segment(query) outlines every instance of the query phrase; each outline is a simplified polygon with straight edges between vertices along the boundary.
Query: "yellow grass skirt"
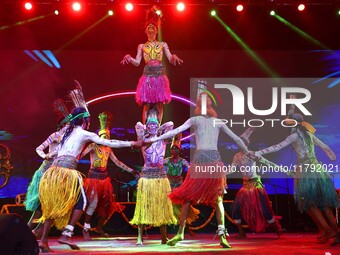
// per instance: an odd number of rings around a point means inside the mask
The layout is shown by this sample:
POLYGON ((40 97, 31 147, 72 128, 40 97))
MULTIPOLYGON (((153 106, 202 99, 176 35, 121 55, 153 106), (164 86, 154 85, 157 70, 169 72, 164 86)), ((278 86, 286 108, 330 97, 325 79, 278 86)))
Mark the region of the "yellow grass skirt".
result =
POLYGON ((145 178, 141 177, 138 182, 137 195, 136 206, 133 219, 129 223, 136 225, 143 224, 152 226, 156 227, 164 225, 176 224, 178 222, 174 216, 171 200, 167 196, 171 191, 169 180, 166 178, 145 178))
POLYGON ((81 188, 83 184, 81 173, 75 170, 67 168, 56 166, 52 166, 46 171, 41 180, 39 188, 39 195, 41 203, 42 209, 42 216, 39 220, 39 222, 43 222, 47 219, 52 219, 56 228, 61 229, 67 225, 71 215, 73 208, 77 202, 80 196, 81 188))

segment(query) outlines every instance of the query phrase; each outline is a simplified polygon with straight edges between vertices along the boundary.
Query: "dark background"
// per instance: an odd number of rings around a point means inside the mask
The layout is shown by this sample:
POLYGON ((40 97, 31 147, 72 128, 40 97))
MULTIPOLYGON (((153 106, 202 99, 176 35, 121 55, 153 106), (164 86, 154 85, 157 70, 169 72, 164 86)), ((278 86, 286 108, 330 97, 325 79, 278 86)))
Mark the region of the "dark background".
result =
MULTIPOLYGON (((81 14, 74 14, 64 6, 60 9, 60 16, 53 15, 54 7, 48 4, 39 6, 30 13, 26 12, 16 4, 5 4, 0 2, 0 129, 14 134, 14 140, 0 141, 12 150, 11 163, 14 167, 8 185, 0 191, 0 197, 13 197, 17 194, 25 192, 30 178, 41 163, 34 150, 56 129, 56 116, 52 111, 52 103, 56 98, 65 96, 68 91, 74 87, 73 79, 77 79, 83 87, 84 95, 87 100, 109 93, 135 90, 138 79, 142 72, 144 64, 138 67, 120 65, 121 58, 129 52, 134 58, 138 44, 147 41, 144 31, 145 11, 148 6, 138 5, 133 13, 126 13, 120 5, 115 6, 115 15, 107 18, 87 31, 93 24, 107 14, 107 6, 87 6, 81 14), (49 67, 40 60, 36 62, 26 54, 23 50, 52 50, 61 65, 60 69, 49 67), (46 17, 23 24, 16 23, 46 14, 46 17)), ((340 17, 336 13, 336 5, 310 5, 304 13, 297 12, 295 6, 277 6, 277 13, 327 47, 321 47, 304 38, 268 14, 269 5, 251 5, 243 13, 237 13, 232 6, 220 6, 216 8, 221 19, 273 70, 281 77, 320 78, 340 71, 340 38, 338 34, 340 30, 340 17)), ((178 14, 173 5, 163 6, 162 37, 169 45, 172 52, 184 60, 182 66, 173 66, 166 62, 167 72, 173 93, 190 98, 190 78, 196 77, 217 78, 227 78, 244 77, 252 78, 269 77, 247 53, 210 14, 211 5, 206 5, 189 5, 184 13, 178 14)), ((321 138, 339 155, 340 151, 339 116, 339 85, 332 88, 325 82, 302 85, 312 91, 312 99, 308 105, 314 115, 306 120, 317 126, 317 135, 321 138)), ((135 104, 134 96, 102 101, 88 106, 92 116, 90 131, 96 131, 99 125, 97 117, 101 111, 110 111, 114 116, 112 138, 131 140, 135 139, 135 134, 131 131, 140 119, 142 109, 135 104)), ((174 100, 165 107, 164 121, 173 120, 176 126, 184 122, 190 115, 190 106, 174 100)), ((254 139, 256 147, 274 144, 285 138, 288 134, 283 128, 270 132, 263 130, 256 133, 254 139)), ((292 179, 273 179, 265 176, 264 182, 270 194, 292 194, 292 179)), ((138 168, 142 163, 141 152, 126 149, 115 149, 116 156, 131 167, 138 168)), ((295 163, 295 157, 290 148, 269 158, 276 162, 295 163)), ((237 149, 226 136, 221 136, 220 150, 224 148, 230 159, 237 149)), ((112 177, 124 182, 134 180, 129 174, 122 173, 111 164, 109 173, 112 177)), ((259 103, 268 100, 267 91, 256 88, 259 93, 255 98, 259 103)), ((228 198, 233 199, 232 190, 240 188, 241 180, 230 180, 230 194, 228 198)), ((87 171, 89 162, 84 161, 80 163, 80 170, 87 171)), ((183 146, 182 156, 188 159, 189 147, 183 146)), ((316 151, 323 161, 330 163, 321 151, 316 151)), ((245 129, 238 127, 232 130, 237 134, 241 134, 245 129)), ((231 107, 231 102, 227 102, 222 107, 231 107)), ((275 204, 288 204, 284 199, 275 204)), ((340 184, 334 176, 338 189, 340 184)))

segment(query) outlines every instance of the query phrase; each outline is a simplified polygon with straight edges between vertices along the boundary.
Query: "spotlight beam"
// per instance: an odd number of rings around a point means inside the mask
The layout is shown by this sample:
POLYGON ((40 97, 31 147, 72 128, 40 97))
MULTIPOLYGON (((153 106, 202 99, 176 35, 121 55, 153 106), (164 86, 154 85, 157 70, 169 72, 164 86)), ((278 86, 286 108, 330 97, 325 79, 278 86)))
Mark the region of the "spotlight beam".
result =
POLYGON ((102 22, 110 16, 109 14, 108 14, 101 18, 89 27, 87 28, 83 31, 74 37, 69 41, 60 47, 57 51, 60 51, 64 49, 77 40, 83 36, 92 29, 96 27, 96 26, 102 22))
POLYGON ((310 42, 319 47, 321 47, 321 49, 331 50, 331 49, 320 42, 314 38, 310 35, 305 32, 294 25, 292 24, 288 21, 282 17, 277 14, 272 15, 281 22, 290 28, 299 35, 310 42))
POLYGON ((48 16, 49 16, 53 15, 51 14, 47 15, 43 15, 32 18, 31 18, 27 20, 20 21, 13 24, 1 26, 0 29, 0 30, 4 30, 9 28, 22 25, 38 20, 42 19, 48 16))
POLYGON ((262 70, 270 76, 274 78, 278 78, 279 77, 278 74, 269 67, 253 50, 236 34, 217 14, 212 17, 215 17, 219 22, 226 30, 232 37, 246 52, 251 58, 252 59, 260 66, 262 70))

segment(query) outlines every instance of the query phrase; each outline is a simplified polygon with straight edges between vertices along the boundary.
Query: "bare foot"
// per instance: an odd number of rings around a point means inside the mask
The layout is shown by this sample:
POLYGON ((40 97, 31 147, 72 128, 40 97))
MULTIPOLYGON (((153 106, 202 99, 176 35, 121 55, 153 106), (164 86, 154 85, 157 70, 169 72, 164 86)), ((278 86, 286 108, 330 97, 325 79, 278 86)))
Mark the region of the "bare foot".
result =
POLYGON ((228 242, 225 235, 221 235, 220 238, 220 245, 224 248, 232 248, 232 247, 228 242))
POLYGON ((143 245, 143 240, 138 238, 136 244, 138 246, 143 245))
POLYGON ((101 236, 102 237, 108 238, 109 236, 109 234, 103 231, 105 230, 101 229, 96 229, 95 227, 94 232, 95 232, 101 236))
POLYGON ((80 250, 80 249, 76 244, 71 241, 71 238, 65 235, 62 235, 58 240, 59 243, 61 244, 65 244, 69 246, 72 250, 80 250))
POLYGON ((184 240, 184 237, 178 234, 176 235, 171 239, 166 242, 167 245, 171 246, 175 246, 177 242, 184 240))
POLYGON ((334 245, 340 244, 340 232, 339 230, 336 234, 335 238, 332 244, 330 245, 332 246, 336 246, 334 245))
POLYGON ((90 229, 83 229, 82 233, 85 240, 87 241, 91 241, 92 240, 90 234, 90 229))
POLYGON ((42 244, 40 245, 39 246, 39 247, 41 251, 41 253, 44 253, 55 252, 49 248, 48 244, 42 244))
POLYGON ((327 243, 329 239, 330 239, 336 236, 336 232, 332 231, 333 232, 325 232, 325 233, 321 239, 320 238, 319 243, 327 243))

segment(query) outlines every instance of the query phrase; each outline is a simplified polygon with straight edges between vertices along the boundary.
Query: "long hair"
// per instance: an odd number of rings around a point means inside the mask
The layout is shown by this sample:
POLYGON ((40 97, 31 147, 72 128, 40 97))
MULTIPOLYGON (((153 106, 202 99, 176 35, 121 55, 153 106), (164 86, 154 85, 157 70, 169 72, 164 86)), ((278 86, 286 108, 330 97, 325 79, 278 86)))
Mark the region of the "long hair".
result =
MULTIPOLYGON (((64 143, 68 137, 69 137, 73 130, 75 126, 81 126, 83 123, 83 117, 78 117, 80 118, 73 119, 70 123, 70 124, 65 133, 63 137, 61 142, 61 146, 63 146, 64 143)), ((72 110, 71 114, 73 117, 81 113, 87 112, 86 111, 86 109, 82 107, 77 107, 72 110)), ((84 119, 88 122, 88 120, 84 119)))

